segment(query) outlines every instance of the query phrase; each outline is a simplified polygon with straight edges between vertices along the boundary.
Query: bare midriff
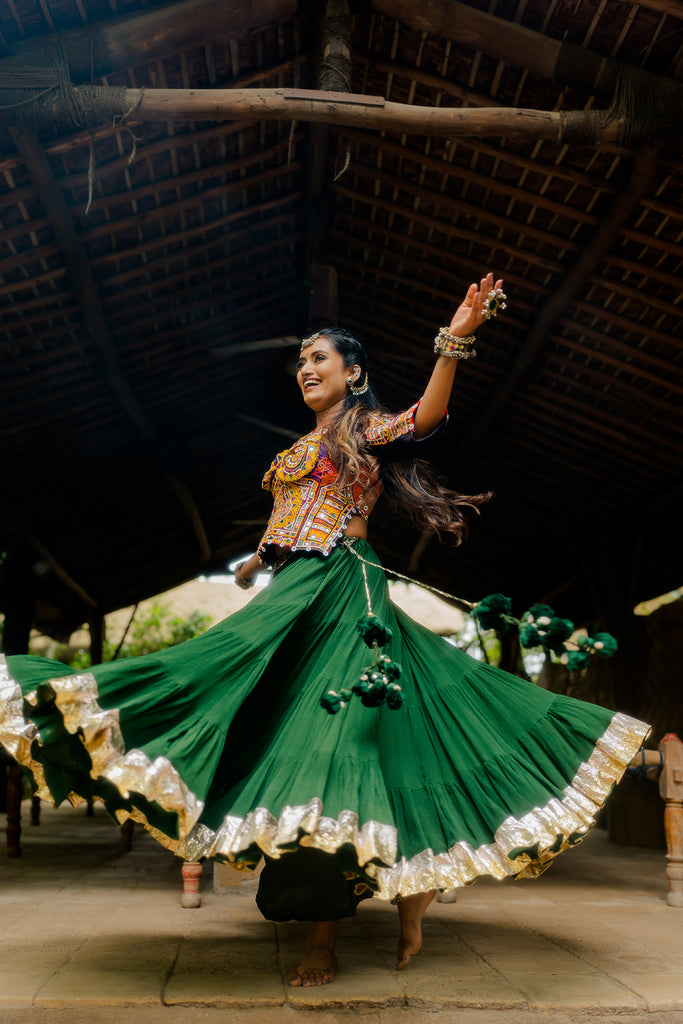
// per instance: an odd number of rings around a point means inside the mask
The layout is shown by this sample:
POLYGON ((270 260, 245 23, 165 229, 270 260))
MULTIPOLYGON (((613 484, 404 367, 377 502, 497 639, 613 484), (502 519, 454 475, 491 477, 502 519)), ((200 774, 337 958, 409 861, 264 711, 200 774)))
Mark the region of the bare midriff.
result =
POLYGON ((362 516, 352 516, 349 520, 345 532, 345 536, 367 539, 367 522, 362 516))

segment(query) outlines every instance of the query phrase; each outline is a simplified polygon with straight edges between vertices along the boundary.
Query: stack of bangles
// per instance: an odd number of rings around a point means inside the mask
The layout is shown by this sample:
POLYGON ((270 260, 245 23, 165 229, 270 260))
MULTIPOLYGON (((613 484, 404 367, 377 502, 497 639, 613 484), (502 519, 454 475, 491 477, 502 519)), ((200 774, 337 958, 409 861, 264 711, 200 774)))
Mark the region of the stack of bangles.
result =
POLYGON ((474 345, 476 339, 474 334, 463 337, 451 335, 448 327, 441 327, 435 339, 434 353, 451 358, 463 359, 474 358, 477 354, 474 345))
MULTIPOLYGON (((461 337, 450 334, 449 327, 441 327, 434 340, 435 344, 434 353, 451 358, 463 359, 474 358, 477 354, 474 346, 476 339, 474 334, 461 337)), ((482 305, 482 309, 485 321, 495 317, 498 313, 506 309, 506 302, 507 296, 501 288, 494 288, 488 294, 482 305)))

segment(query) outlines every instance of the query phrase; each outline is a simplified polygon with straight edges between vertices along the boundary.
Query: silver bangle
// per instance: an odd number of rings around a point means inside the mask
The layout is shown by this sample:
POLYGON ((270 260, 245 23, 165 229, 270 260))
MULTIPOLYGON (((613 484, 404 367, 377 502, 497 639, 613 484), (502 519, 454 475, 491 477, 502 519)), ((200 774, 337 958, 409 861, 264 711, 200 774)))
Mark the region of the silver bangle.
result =
POLYGON ((451 334, 448 327, 441 327, 437 335, 434 340, 434 353, 442 355, 451 358, 465 359, 476 357, 476 352, 474 345, 476 339, 475 335, 460 337, 451 334))

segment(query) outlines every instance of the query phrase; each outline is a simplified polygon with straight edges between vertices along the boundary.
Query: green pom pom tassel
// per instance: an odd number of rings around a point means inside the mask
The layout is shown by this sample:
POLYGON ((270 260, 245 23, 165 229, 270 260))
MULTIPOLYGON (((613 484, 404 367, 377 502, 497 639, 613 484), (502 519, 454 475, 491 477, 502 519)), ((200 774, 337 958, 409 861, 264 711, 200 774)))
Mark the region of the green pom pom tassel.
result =
POLYGON ((378 667, 389 682, 394 682, 400 677, 402 670, 401 664, 392 661, 387 655, 381 655, 378 660, 378 667))
POLYGON ((351 695, 350 690, 342 689, 340 694, 333 690, 327 691, 320 699, 320 704, 329 714, 333 715, 337 713, 346 706, 351 695))
POLYGON ((528 649, 541 646, 542 642, 536 627, 533 623, 529 623, 519 628, 519 638, 521 646, 528 649))
POLYGON ((511 599, 501 594, 492 594, 482 599, 471 611, 471 616, 477 620, 482 628, 486 630, 492 629, 503 634, 507 632, 513 624, 504 620, 503 616, 510 616, 512 605, 511 599))
POLYGON ((386 688, 386 698, 385 696, 387 707, 391 710, 397 710, 401 708, 405 702, 405 696, 402 691, 400 686, 396 683, 390 683, 386 688))
POLYGON ((555 614, 553 609, 549 606, 544 604, 535 604, 523 614, 522 619, 525 622, 535 624, 539 618, 546 618, 549 620, 553 618, 555 614))
POLYGON ((601 632, 594 635, 592 647, 595 653, 599 656, 605 658, 613 656, 616 652, 618 648, 618 644, 616 639, 611 634, 601 632))
POLYGON ((519 637, 521 646, 527 648, 545 646, 544 642, 547 636, 548 629, 555 616, 553 609, 549 606, 544 604, 535 604, 522 615, 522 624, 519 630, 519 637))
POLYGON ((568 658, 567 665, 569 672, 576 672, 581 670, 586 667, 590 659, 590 654, 586 651, 572 651, 568 653, 568 658))
POLYGON ((392 632, 391 628, 385 625, 377 615, 369 614, 360 618, 357 622, 357 628, 363 640, 368 647, 372 648, 373 644, 377 644, 379 647, 386 645, 392 636, 392 632))
POLYGON ((599 656, 605 658, 613 656, 616 652, 618 648, 617 640, 610 634, 608 633, 598 632, 593 637, 587 636, 581 636, 577 638, 577 642, 580 649, 590 653, 594 653, 599 656))
POLYGON ((365 707, 378 707, 384 700, 386 688, 386 682, 384 677, 378 672, 368 669, 361 676, 352 689, 354 694, 358 696, 365 707))
POLYGON ((565 653, 564 641, 570 638, 574 630, 574 623, 570 620, 557 617, 553 617, 547 625, 537 625, 537 631, 541 645, 547 650, 549 650, 558 655, 565 653))

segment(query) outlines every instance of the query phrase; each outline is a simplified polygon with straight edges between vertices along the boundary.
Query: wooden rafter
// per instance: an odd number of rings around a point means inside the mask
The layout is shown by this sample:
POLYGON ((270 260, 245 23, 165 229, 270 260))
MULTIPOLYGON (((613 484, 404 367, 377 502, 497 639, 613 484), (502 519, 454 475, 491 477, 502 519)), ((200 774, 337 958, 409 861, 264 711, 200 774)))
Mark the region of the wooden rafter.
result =
MULTIPOLYGON (((326 323, 336 323, 338 315, 337 300, 337 272, 329 260, 330 238, 331 184, 331 158, 329 125, 325 123, 312 123, 310 130, 306 169, 305 208, 306 234, 306 291, 304 297, 305 310, 302 320, 306 328, 326 323)), ((348 0, 327 0, 320 42, 321 68, 319 79, 321 94, 334 95, 324 83, 331 81, 335 85, 350 83, 351 65, 350 51, 347 39, 351 36, 350 12, 348 0)))
MULTIPOLYGON (((209 25, 211 39, 232 39, 257 28, 295 16, 297 5, 296 0, 240 0, 228 3, 223 0, 180 0, 148 13, 86 25, 79 29, 50 35, 49 44, 51 53, 58 44, 66 60, 72 83, 84 82, 182 50, 206 44, 209 25)), ((17 67, 16 57, 30 56, 32 69, 36 67, 45 48, 45 37, 17 44, 14 49, 15 56, 4 62, 0 60, 0 75, 3 65, 17 67)), ((46 53, 45 65, 50 67, 54 58, 46 53)))
MULTIPOLYGON (((679 19, 683 19, 683 3, 679 0, 638 0, 638 4, 659 12, 679 19)), ((619 2, 633 6, 633 0, 619 0, 619 2)))
MULTIPOLYGON (((99 86, 82 86, 72 90, 72 98, 84 109, 79 121, 95 127, 107 118, 129 119, 131 123, 143 122, 208 121, 217 122, 234 120, 307 122, 426 136, 485 138, 502 137, 541 140, 567 144, 602 145, 618 142, 627 130, 633 135, 628 116, 612 116, 601 110, 553 111, 496 107, 479 109, 418 106, 387 101, 384 97, 300 89, 124 89, 116 99, 111 88, 99 86)), ((50 102, 49 118, 53 128, 64 131, 73 130, 74 124, 70 106, 56 98, 50 102)), ((26 101, 21 107, 15 105, 3 111, 5 123, 31 123, 31 103, 26 101)), ((659 124, 650 129, 645 123, 640 139, 665 135, 659 124)), ((675 122, 666 126, 666 135, 681 134, 680 114, 677 109, 675 122)), ((31 95, 26 91, 25 100, 30 101, 31 95)))
POLYGON ((630 181, 618 197, 573 266, 537 316, 534 324, 514 364, 508 372, 502 386, 458 445, 457 458, 460 462, 472 455, 482 438, 498 420, 514 394, 517 386, 532 362, 551 329, 564 310, 578 295, 584 282, 592 273, 649 187, 656 171, 660 148, 658 144, 646 144, 636 153, 630 181))
POLYGON ((430 0, 426 3, 417 3, 412 0, 371 0, 374 9, 415 29, 481 52, 532 72, 547 80, 579 89, 586 95, 612 96, 619 77, 625 73, 645 81, 682 87, 672 80, 645 72, 577 45, 564 42, 454 0, 430 0))
POLYGON ((75 593, 88 609, 93 610, 98 609, 98 603, 67 571, 39 540, 31 534, 24 534, 24 540, 35 552, 41 559, 47 563, 52 571, 68 589, 75 593))
MULTIPOLYGON (((155 429, 122 373, 115 347, 111 341, 96 283, 86 254, 63 195, 56 181, 35 133, 29 129, 13 130, 12 135, 48 217, 57 242, 64 256, 68 273, 74 286, 84 323, 101 362, 107 382, 118 402, 133 423, 144 442, 148 445, 153 458, 158 441, 155 429)), ((190 519, 203 562, 211 556, 211 549, 201 517, 187 486, 173 475, 164 472, 164 477, 190 519)))

